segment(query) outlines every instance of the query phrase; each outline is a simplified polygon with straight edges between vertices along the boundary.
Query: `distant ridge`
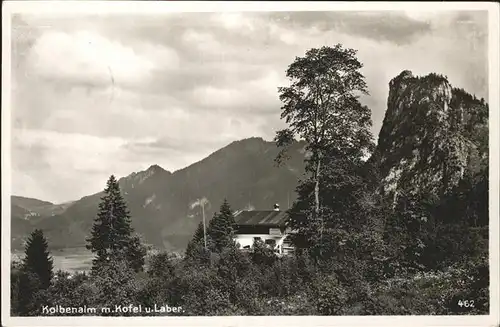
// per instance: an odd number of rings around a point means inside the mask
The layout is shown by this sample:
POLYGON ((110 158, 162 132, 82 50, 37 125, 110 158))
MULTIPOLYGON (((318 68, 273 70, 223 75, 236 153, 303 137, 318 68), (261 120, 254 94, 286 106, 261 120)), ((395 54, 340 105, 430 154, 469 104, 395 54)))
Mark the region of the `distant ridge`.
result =
POLYGON ((49 205, 55 205, 49 201, 45 201, 33 198, 14 195, 11 197, 11 201, 17 205, 27 208, 33 207, 37 207, 49 205))

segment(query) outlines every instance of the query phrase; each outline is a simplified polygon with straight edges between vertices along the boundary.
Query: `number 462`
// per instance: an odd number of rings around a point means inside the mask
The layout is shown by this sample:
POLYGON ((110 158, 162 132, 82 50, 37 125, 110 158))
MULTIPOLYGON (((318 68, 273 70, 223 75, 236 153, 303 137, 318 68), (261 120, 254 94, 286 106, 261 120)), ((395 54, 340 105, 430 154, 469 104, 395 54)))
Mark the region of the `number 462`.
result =
POLYGON ((459 306, 462 307, 469 308, 473 308, 474 306, 474 300, 459 300, 458 303, 459 306))

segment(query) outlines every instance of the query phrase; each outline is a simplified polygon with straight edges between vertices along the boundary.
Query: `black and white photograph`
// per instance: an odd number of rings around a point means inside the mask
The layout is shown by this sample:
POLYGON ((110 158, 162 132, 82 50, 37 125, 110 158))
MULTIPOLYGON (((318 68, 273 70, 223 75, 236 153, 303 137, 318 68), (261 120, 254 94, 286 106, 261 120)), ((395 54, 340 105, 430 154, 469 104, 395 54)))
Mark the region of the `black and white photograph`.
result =
POLYGON ((178 319, 240 317, 237 325, 285 316, 287 326, 313 324, 314 317, 359 317, 366 327, 378 317, 453 317, 470 321, 470 325, 499 326, 498 275, 498 3, 426 4, 422 8, 413 3, 339 5, 324 3, 150 2, 7 2, 3 15, 2 106, 2 325, 11 326, 18 317, 28 325, 44 324, 42 317, 89 325, 86 319, 128 317, 118 324, 148 325, 144 318, 178 319))

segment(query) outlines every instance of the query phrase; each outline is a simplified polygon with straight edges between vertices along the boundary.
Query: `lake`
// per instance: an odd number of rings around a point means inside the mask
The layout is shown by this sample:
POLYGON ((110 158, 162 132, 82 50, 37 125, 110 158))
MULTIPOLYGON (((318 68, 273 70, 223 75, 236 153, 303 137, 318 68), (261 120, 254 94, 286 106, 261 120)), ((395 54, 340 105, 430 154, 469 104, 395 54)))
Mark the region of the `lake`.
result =
MULTIPOLYGON (((84 248, 76 248, 72 249, 51 250, 50 253, 53 258, 54 267, 54 271, 61 270, 66 271, 72 273, 79 271, 89 271, 91 267, 94 255, 89 251, 84 248)), ((19 260, 23 258, 25 252, 17 251, 12 252, 12 260, 19 260)))
MULTIPOLYGON (((92 261, 94 257, 92 253, 84 248, 71 248, 67 249, 50 250, 50 254, 53 258, 54 272, 59 270, 66 271, 70 273, 80 272, 85 271, 90 271, 92 265, 92 261)), ((18 250, 12 252, 11 260, 21 260, 24 256, 24 252, 18 250)), ((149 266, 148 265, 148 257, 153 254, 158 253, 158 250, 149 250, 147 254, 146 259, 145 267, 149 266)))

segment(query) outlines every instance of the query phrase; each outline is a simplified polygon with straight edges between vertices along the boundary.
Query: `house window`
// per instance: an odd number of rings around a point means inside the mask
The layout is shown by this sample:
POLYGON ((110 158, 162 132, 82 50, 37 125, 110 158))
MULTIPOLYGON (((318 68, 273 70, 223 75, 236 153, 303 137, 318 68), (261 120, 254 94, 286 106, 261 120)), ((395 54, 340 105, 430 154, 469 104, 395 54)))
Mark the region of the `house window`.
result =
POLYGON ((270 228, 269 231, 269 235, 274 235, 278 236, 281 235, 281 230, 278 228, 270 228))

